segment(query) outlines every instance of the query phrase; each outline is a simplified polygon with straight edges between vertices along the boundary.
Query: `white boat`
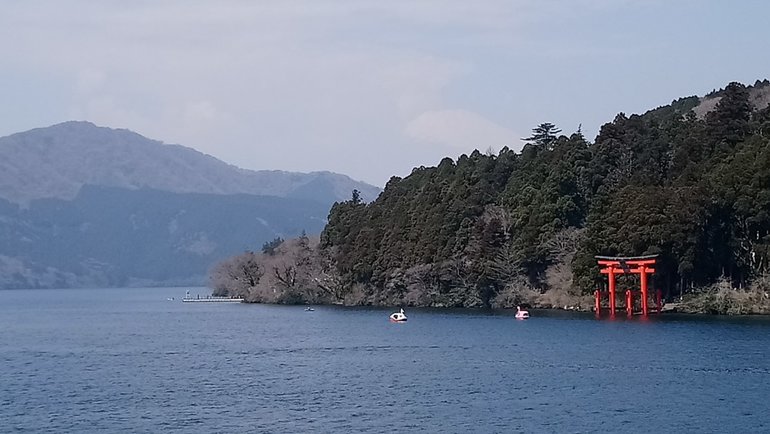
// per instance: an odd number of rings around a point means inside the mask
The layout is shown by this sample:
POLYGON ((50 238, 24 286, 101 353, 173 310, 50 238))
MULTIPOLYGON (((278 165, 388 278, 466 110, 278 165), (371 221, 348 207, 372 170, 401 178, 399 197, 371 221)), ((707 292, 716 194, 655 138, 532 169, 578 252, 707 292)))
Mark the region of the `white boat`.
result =
POLYGON ((400 309, 400 312, 395 312, 391 314, 389 318, 391 322, 405 322, 407 321, 407 317, 403 309, 404 308, 400 309))
POLYGON ((528 319, 530 316, 528 311, 526 310, 522 310, 520 306, 517 306, 517 313, 515 314, 515 318, 518 319, 525 320, 523 319, 528 319))
POLYGON ((310 307, 307 307, 306 306, 305 311, 314 311, 314 308, 310 307))

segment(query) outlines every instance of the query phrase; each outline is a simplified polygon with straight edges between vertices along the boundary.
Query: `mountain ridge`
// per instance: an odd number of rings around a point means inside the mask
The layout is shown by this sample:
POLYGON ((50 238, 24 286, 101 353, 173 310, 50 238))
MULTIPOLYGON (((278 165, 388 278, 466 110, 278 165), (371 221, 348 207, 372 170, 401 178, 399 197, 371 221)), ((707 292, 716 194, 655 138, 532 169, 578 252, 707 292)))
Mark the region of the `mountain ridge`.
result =
POLYGON ((296 237, 303 233, 317 234, 323 229, 331 204, 351 198, 354 189, 366 200, 373 200, 379 193, 379 188, 330 172, 295 173, 275 170, 255 171, 242 169, 190 148, 156 141, 129 130, 100 127, 89 122, 71 121, 0 138, 0 244, 0 288, 41 288, 203 285, 208 268, 221 259, 246 251, 258 250, 264 243, 275 239, 296 237))
POLYGON ((243 169, 191 148, 150 139, 130 130, 101 127, 86 121, 69 121, 46 127, 33 129, 0 138, 0 152, 5 156, 0 163, 0 197, 15 203, 27 204, 32 200, 46 198, 73 199, 84 184, 135 189, 144 187, 179 193, 235 194, 240 193, 286 197, 300 197, 331 203, 349 198, 352 190, 357 188, 364 200, 371 201, 380 193, 380 188, 352 179, 348 176, 325 171, 305 173, 276 170, 255 170, 243 169), (313 188, 314 183, 323 183, 323 189, 313 188), (302 190, 311 190, 314 194, 305 194, 302 190))

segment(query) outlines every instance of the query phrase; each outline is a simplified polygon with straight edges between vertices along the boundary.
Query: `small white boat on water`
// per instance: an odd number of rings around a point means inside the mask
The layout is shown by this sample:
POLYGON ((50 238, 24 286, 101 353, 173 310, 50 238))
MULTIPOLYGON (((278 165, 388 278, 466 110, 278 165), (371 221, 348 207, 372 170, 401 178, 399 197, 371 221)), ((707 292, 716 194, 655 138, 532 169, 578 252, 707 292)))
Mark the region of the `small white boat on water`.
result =
POLYGON ((392 322, 405 322, 407 321, 407 317, 403 309, 404 308, 400 309, 400 312, 395 312, 390 315, 389 320, 392 322))
POLYGON ((310 312, 314 311, 314 308, 310 307, 306 307, 305 310, 306 311, 310 312))
POLYGON ((530 316, 528 311, 526 310, 521 309, 521 307, 517 305, 517 313, 515 314, 515 318, 520 320, 529 319, 530 316))

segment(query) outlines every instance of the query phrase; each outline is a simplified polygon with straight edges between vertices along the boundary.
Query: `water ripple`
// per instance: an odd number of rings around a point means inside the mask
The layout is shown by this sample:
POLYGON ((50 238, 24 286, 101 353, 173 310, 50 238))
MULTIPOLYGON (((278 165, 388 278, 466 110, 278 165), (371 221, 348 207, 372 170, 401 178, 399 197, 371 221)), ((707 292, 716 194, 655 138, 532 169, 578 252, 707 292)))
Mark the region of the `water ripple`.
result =
POLYGON ((606 323, 580 317, 537 317, 522 323, 503 315, 464 315, 432 310, 410 312, 410 322, 395 327, 387 322, 387 310, 318 308, 310 316, 300 308, 263 306, 194 306, 165 302, 171 290, 67 291, 67 297, 49 297, 45 290, 19 298, 14 291, 0 293, 0 357, 3 371, 0 381, 0 432, 272 432, 391 432, 395 427, 405 432, 634 432, 644 420, 645 430, 697 432, 720 426, 744 427, 756 433, 770 430, 765 404, 770 362, 770 325, 712 322, 606 323))

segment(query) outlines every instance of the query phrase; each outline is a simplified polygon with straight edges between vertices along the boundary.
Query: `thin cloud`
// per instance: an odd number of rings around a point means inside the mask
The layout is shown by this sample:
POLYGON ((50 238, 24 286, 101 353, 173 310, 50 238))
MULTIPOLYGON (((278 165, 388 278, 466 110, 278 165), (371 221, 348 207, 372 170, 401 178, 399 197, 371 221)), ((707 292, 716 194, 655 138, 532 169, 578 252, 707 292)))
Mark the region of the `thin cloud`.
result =
POLYGON ((508 146, 513 149, 518 149, 520 142, 516 133, 487 119, 480 115, 466 110, 455 110, 432 111, 423 113, 409 123, 406 129, 407 135, 419 141, 436 143, 448 146, 458 150, 486 149, 490 147, 499 149, 504 146, 508 146))
POLYGON ((659 0, 495 0, 473 3, 462 0, 389 1, 297 0, 240 0, 100 1, 72 0, 59 2, 32 0, 4 4, 0 22, 0 91, 14 103, 0 109, 0 136, 72 119, 88 120, 109 127, 128 128, 154 139, 190 146, 246 169, 332 170, 381 185, 392 175, 408 173, 414 165, 435 163, 455 152, 506 144, 515 150, 522 134, 541 122, 553 122, 566 130, 581 123, 588 136, 618 112, 646 109, 669 102, 674 97, 712 90, 732 80, 752 81, 770 69, 767 57, 750 55, 764 50, 764 21, 770 7, 759 1, 737 8, 712 2, 702 7, 693 0, 666 2, 659 0), (726 25, 732 12, 742 25, 726 25), (722 40, 721 57, 711 55, 722 40), (694 69, 710 73, 693 75, 694 69))

